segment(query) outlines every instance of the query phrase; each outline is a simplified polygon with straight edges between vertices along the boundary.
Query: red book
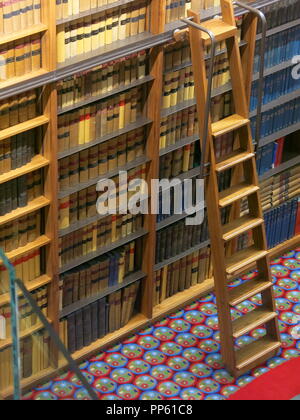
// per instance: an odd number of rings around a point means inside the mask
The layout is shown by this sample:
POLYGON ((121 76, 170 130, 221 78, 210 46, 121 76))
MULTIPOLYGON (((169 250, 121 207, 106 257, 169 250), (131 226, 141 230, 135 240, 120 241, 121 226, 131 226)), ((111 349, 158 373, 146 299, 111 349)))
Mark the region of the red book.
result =
POLYGON ((277 167, 281 164, 282 160, 284 145, 285 141, 285 137, 284 137, 277 140, 278 146, 277 155, 276 153, 275 167, 277 167))

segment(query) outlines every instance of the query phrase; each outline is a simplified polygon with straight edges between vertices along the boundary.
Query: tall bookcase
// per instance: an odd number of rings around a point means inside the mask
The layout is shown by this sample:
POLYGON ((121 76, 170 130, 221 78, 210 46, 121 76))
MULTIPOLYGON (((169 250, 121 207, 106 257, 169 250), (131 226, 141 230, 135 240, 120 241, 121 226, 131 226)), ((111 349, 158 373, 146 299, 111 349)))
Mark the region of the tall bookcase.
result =
MULTIPOLYGON (((56 0, 41 0, 41 23, 8 35, 0 35, 0 47, 39 34, 41 38, 41 69, 0 82, 0 100, 9 100, 12 96, 22 94, 34 89, 40 90, 40 115, 34 118, 0 131, 0 141, 39 127, 43 146, 40 153, 27 164, 0 176, 0 183, 2 184, 37 170, 41 170, 43 174, 44 193, 26 205, 0 217, 0 226, 18 219, 40 209, 45 209, 44 224, 44 233, 33 242, 8 253, 8 257, 13 259, 40 248, 45 248, 45 273, 30 283, 29 290, 33 291, 48 284, 48 316, 55 329, 59 332, 59 319, 91 303, 90 299, 84 299, 59 311, 59 278, 61 274, 96 257, 109 252, 139 238, 143 239, 143 262, 140 270, 130 275, 124 283, 102 292, 92 299, 94 301, 141 280, 140 309, 126 325, 74 353, 73 358, 80 361, 126 337, 192 302, 204 294, 214 290, 214 279, 210 278, 170 297, 158 305, 154 305, 153 287, 155 272, 208 245, 209 240, 156 265, 155 253, 157 232, 181 220, 184 216, 171 216, 158 224, 156 215, 146 215, 143 227, 126 237, 83 257, 79 257, 59 267, 59 246, 60 238, 96 221, 96 217, 79 222, 73 226, 59 229, 59 200, 70 194, 95 185, 97 180, 89 180, 64 191, 59 190, 59 162, 73 153, 84 150, 140 127, 145 127, 146 144, 143 155, 121 168, 129 170, 140 165, 146 165, 146 180, 159 179, 160 157, 198 141, 197 135, 179 141, 163 150, 160 149, 160 134, 162 118, 194 105, 196 100, 191 99, 171 109, 162 109, 162 98, 165 70, 164 65, 166 45, 173 41, 173 31, 185 27, 178 19, 166 24, 167 0, 152 0, 148 2, 145 30, 124 40, 117 41, 57 64, 57 29, 65 24, 71 24, 75 20, 83 20, 89 16, 106 12, 113 8, 140 2, 134 0, 118 1, 68 17, 56 20, 56 0), (103 137, 89 144, 67 151, 58 151, 58 116, 75 108, 140 86, 148 93, 140 117, 126 128, 103 137), (149 72, 142 79, 101 96, 63 109, 58 108, 59 82, 72 76, 141 51, 147 51, 149 72)), ((54 375, 57 369, 65 367, 56 353, 52 366, 22 381, 25 390, 54 375)), ((270 250, 270 255, 273 259, 300 244, 300 237, 296 236, 270 250)), ((291 126, 262 139, 261 146, 299 129, 299 121, 291 126)), ((299 96, 299 90, 264 106, 264 112, 299 96)), ((262 181, 299 163, 299 157, 263 175, 262 181)), ((269 36, 299 25, 299 18, 270 29, 269 36)), ((281 3, 275 0, 252 1, 255 7, 267 7, 281 3)), ((267 69, 268 75, 290 67, 290 61, 267 69)), ((246 32, 246 37, 240 42, 244 49, 244 59, 247 63, 246 55, 254 52, 247 50, 247 38, 257 34, 246 32)), ((203 11, 203 18, 211 18, 220 10, 215 7, 203 11)), ((215 96, 230 90, 230 83, 214 92, 215 96)), ((200 168, 193 168, 184 177, 196 177, 200 168)), ((8 293, 0 296, 1 306, 9 302, 8 293)), ((0 393, 5 397, 11 395, 12 389, 8 388, 0 393)), ((109 178, 118 174, 118 169, 109 173, 109 178)), ((237 15, 241 16, 246 12, 237 9, 237 15)))

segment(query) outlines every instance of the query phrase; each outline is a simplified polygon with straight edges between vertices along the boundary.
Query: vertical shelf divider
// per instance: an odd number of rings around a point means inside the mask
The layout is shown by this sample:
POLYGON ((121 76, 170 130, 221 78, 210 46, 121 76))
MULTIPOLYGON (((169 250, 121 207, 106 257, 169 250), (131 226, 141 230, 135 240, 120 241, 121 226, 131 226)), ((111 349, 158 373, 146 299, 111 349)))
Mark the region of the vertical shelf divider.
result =
MULTIPOLYGON (((149 130, 146 154, 151 160, 148 166, 147 177, 147 181, 149 188, 149 194, 151 198, 153 193, 151 189, 151 179, 159 179, 159 147, 160 131, 161 103, 163 82, 164 46, 156 46, 150 52, 150 73, 154 78, 149 94, 148 98, 147 115, 153 122, 149 130)), ((151 203, 149 203, 149 213, 146 217, 145 223, 148 234, 144 242, 144 247, 143 270, 147 275, 142 292, 142 300, 141 305, 142 313, 150 320, 153 315, 153 288, 155 260, 156 238, 157 215, 151 213, 151 203)), ((164 32, 165 22, 166 0, 152 0, 151 5, 151 17, 150 21, 151 31, 154 34, 159 34, 164 32)))

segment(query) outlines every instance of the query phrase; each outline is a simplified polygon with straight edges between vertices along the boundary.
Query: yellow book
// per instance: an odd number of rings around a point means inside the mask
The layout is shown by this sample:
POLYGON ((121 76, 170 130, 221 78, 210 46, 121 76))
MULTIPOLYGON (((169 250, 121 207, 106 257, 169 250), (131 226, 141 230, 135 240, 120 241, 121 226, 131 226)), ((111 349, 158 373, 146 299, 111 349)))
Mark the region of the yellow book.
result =
POLYGON ((57 28, 57 60, 58 64, 63 63, 64 63, 66 59, 65 48, 65 34, 64 25, 59 25, 57 28))
POLYGON ((112 11, 108 11, 106 14, 106 24, 105 39, 105 43, 106 45, 110 45, 112 42, 112 32, 113 18, 112 11))
POLYGON ((78 19, 77 24, 77 53, 78 55, 82 54, 86 52, 84 48, 84 19, 78 19))
POLYGON ((91 16, 88 16, 84 18, 84 35, 83 44, 84 52, 88 52, 92 50, 92 23, 91 16))
POLYGON ((119 9, 114 9, 112 12, 112 42, 116 42, 119 38, 119 22, 120 18, 119 13, 119 9))
POLYGON ((119 40, 123 40, 126 39, 126 35, 127 17, 127 6, 122 6, 120 10, 120 23, 118 35, 119 36, 119 40))

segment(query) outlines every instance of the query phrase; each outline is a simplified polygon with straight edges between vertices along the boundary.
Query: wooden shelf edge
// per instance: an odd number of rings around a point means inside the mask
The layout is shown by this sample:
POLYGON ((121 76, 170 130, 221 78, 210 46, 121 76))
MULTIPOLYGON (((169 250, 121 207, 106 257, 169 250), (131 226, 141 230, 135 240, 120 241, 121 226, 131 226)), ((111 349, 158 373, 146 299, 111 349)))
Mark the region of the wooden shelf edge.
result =
MULTIPOLYGON (((27 337, 39 331, 44 328, 44 325, 42 323, 38 323, 38 324, 25 330, 26 331, 19 332, 19 335, 20 339, 26 338, 27 337)), ((0 350, 2 350, 12 345, 12 338, 11 338, 4 340, 0 340, 0 350)), ((51 323, 51 322, 48 318, 48 322, 51 323)))
POLYGON ((270 250, 269 251, 269 255, 271 259, 275 259, 289 251, 293 250, 294 247, 300 246, 300 234, 296 236, 295 236, 287 241, 284 242, 275 247, 270 250))
POLYGON ((35 250, 49 244, 51 240, 45 235, 39 236, 36 240, 29 243, 22 247, 20 247, 10 252, 6 253, 8 259, 11 260, 19 257, 25 254, 35 250))
POLYGON ((43 125, 49 123, 50 120, 48 116, 42 115, 35 118, 16 125, 0 131, 0 141, 4 140, 11 137, 22 133, 38 127, 43 125))
POLYGON ((24 38, 40 33, 44 32, 48 30, 48 26, 44 24, 40 23, 32 26, 30 28, 24 29, 15 33, 1 35, 0 40, 0 45, 1 45, 15 41, 24 38))
MULTIPOLYGON (((50 283, 52 281, 51 277, 50 277, 46 275, 43 275, 26 284, 25 285, 27 288, 29 292, 31 292, 50 283)), ((0 295, 0 307, 4 306, 10 302, 10 296, 9 292, 4 294, 0 295)), ((22 292, 19 292, 19 295, 22 295, 22 292)))
POLYGON ((196 285, 187 290, 182 291, 171 297, 167 299, 163 302, 155 307, 153 313, 153 317, 151 322, 159 320, 159 319, 177 311, 179 309, 188 305, 202 296, 209 293, 213 291, 214 287, 214 278, 210 278, 201 283, 196 285))
MULTIPOLYGON (((28 86, 30 84, 32 79, 37 78, 41 76, 47 75, 49 73, 47 70, 43 69, 39 69, 39 70, 29 73, 19 77, 14 77, 5 81, 1 81, 0 84, 0 98, 2 98, 1 91, 10 88, 14 87, 15 85, 19 85, 23 83, 27 82, 28 86)), ((27 87, 30 89, 30 86, 27 87)))
POLYGON ((3 216, 0 216, 0 226, 2 225, 10 222, 21 217, 25 216, 30 213, 40 209, 49 205, 50 204, 50 200, 43 196, 41 196, 29 202, 27 206, 18 208, 7 214, 3 216))
POLYGON ((0 175, 0 184, 10 181, 16 178, 20 177, 29 173, 37 170, 49 165, 49 160, 44 157, 41 155, 37 155, 33 157, 32 161, 23 166, 19 168, 10 171, 4 174, 0 175))

